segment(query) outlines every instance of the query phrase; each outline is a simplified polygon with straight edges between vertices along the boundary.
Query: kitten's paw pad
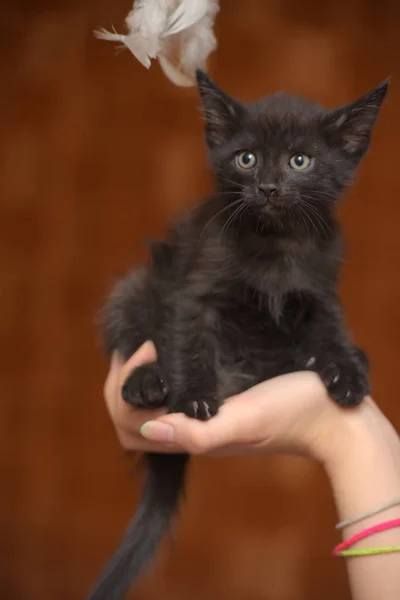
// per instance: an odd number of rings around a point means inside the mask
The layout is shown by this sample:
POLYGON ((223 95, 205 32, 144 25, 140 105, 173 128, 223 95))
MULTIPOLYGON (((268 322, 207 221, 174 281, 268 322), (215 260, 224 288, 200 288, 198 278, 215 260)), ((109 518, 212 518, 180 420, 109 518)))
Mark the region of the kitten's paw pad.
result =
POLYGON ((355 362, 350 362, 339 365, 334 363, 330 363, 320 371, 320 376, 326 386, 331 397, 341 406, 356 406, 360 404, 366 395, 370 394, 370 384, 367 375, 361 367, 355 362))
POLYGON ((165 406, 168 392, 167 385, 158 365, 155 363, 150 363, 139 367, 128 377, 123 386, 121 392, 123 400, 136 408, 157 408, 165 406))

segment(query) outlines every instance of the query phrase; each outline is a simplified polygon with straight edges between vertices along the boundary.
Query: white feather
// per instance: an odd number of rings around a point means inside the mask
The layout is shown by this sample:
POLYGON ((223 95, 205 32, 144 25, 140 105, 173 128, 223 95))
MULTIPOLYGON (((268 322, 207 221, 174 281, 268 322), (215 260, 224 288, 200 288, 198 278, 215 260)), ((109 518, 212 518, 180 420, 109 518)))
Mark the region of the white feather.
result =
POLYGON ((168 21, 168 28, 164 35, 172 35, 189 28, 190 27, 201 20, 206 15, 209 8, 207 0, 182 0, 168 21))
POLYGON ((214 51, 217 45, 213 30, 215 18, 219 10, 219 0, 137 0, 125 21, 128 33, 124 35, 103 30, 94 33, 99 39, 123 43, 144 67, 149 68, 152 60, 158 59, 161 67, 166 76, 177 86, 189 86, 194 84, 194 72, 196 68, 204 66, 210 53, 214 51))
POLYGON ((167 57, 163 55, 159 55, 159 61, 160 65, 164 73, 171 82, 178 86, 183 87, 189 87, 193 86, 194 82, 193 78, 186 75, 180 69, 173 65, 167 57))
POLYGON ((211 28, 204 22, 200 22, 192 28, 189 35, 183 40, 183 47, 181 55, 181 65, 184 71, 189 73, 194 71, 198 67, 203 67, 210 53, 214 51, 216 47, 216 39, 211 28))

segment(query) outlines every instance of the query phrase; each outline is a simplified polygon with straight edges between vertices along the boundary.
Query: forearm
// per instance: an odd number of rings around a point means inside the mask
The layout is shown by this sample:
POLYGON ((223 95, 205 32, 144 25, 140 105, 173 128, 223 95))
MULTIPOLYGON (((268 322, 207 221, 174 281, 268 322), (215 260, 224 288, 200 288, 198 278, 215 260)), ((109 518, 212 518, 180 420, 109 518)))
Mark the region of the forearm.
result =
MULTIPOLYGON (((374 509, 400 497, 400 441, 396 432, 372 401, 368 400, 356 411, 342 411, 335 422, 336 434, 330 449, 326 449, 324 456, 324 463, 333 488, 340 520, 352 518, 374 509)), ((346 558, 352 592, 354 600, 397 600, 400 596, 400 552, 391 554, 346 558)), ((364 519, 360 522, 346 527, 343 531, 344 540, 366 528, 391 519, 400 519, 400 504, 378 514, 364 519)), ((357 543, 353 548, 360 548, 390 546, 400 546, 400 528, 394 528, 374 535, 357 543)))

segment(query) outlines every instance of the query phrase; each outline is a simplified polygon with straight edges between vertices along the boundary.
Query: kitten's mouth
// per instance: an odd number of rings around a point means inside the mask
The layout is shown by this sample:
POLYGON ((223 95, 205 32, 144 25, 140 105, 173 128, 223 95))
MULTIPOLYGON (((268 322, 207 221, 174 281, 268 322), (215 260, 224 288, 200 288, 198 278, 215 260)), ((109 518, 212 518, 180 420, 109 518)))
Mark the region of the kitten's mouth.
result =
POLYGON ((268 218, 282 218, 289 212, 291 207, 296 201, 294 197, 287 195, 278 195, 262 196, 256 195, 253 202, 255 203, 257 212, 268 218))
POLYGON ((267 211, 268 212, 272 211, 273 212, 281 212, 285 210, 285 206, 277 201, 267 201, 263 206, 263 210, 267 211))
POLYGON ((259 207, 262 213, 263 214, 269 217, 274 216, 279 217, 283 215, 286 211, 286 206, 281 203, 280 204, 278 200, 274 201, 268 200, 259 207))

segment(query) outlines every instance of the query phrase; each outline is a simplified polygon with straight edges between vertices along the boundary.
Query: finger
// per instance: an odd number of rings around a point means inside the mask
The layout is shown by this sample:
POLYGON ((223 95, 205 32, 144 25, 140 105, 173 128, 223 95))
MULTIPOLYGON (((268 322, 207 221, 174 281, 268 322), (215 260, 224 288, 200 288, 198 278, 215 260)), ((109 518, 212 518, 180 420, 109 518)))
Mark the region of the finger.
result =
POLYGON ((107 409, 112 419, 114 421, 116 409, 117 399, 119 392, 119 382, 120 372, 123 364, 123 360, 119 353, 114 352, 111 358, 109 371, 104 384, 103 393, 107 409))
POLYGON ((260 416, 260 407, 259 403, 250 404, 245 396, 241 395, 231 399, 221 407, 217 415, 207 422, 198 421, 187 417, 182 414, 173 414, 165 415, 156 420, 145 423, 141 428, 142 435, 150 440, 165 443, 172 443, 184 449, 190 453, 197 454, 209 453, 219 448, 233 444, 246 444, 257 441, 255 426, 260 416))
POLYGON ((123 364, 122 358, 118 352, 114 352, 111 357, 110 365, 108 373, 104 384, 103 393, 106 400, 111 396, 118 382, 120 370, 123 364))

